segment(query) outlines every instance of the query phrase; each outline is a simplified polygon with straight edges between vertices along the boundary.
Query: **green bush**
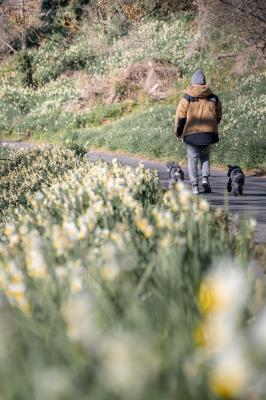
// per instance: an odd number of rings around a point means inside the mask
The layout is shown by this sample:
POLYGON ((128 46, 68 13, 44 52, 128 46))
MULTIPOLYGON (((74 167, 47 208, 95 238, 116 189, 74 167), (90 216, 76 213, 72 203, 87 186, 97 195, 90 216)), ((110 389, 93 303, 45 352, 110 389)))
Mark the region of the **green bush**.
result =
POLYGON ((23 86, 32 87, 34 86, 33 75, 32 57, 30 56, 28 52, 23 52, 17 56, 17 62, 18 70, 21 76, 21 82, 23 86))
POLYGON ((17 83, 11 80, 3 80, 0 90, 0 132, 7 133, 14 131, 19 133, 39 131, 55 131, 66 126, 66 122, 71 120, 70 114, 64 108, 65 103, 72 100, 76 95, 76 90, 71 80, 66 79, 61 81, 51 82, 44 87, 35 89, 22 87, 17 83))
POLYGON ((28 204, 28 196, 37 191, 42 187, 51 185, 54 179, 63 176, 69 170, 78 166, 78 160, 72 151, 58 148, 58 149, 47 147, 42 149, 22 150, 9 150, 8 155, 9 160, 1 169, 0 189, 2 194, 0 201, 0 223, 2 224, 8 219, 11 212, 15 209, 28 204))
POLYGON ((50 39, 48 43, 37 51, 32 51, 32 57, 34 61, 34 65, 36 66, 34 73, 34 80, 38 85, 42 85, 50 81, 55 79, 65 72, 68 71, 88 69, 95 61, 96 55, 93 49, 89 48, 87 40, 77 41, 77 44, 71 45, 60 37, 55 36, 54 38, 50 39))
POLYGON ((144 60, 148 58, 165 59, 177 64, 181 65, 185 56, 187 47, 193 36, 193 32, 190 26, 188 14, 183 14, 177 18, 173 18, 168 21, 152 19, 148 19, 143 23, 138 25, 136 29, 130 30, 128 35, 117 39, 111 44, 99 28, 95 26, 82 29, 81 34, 73 40, 67 41, 60 35, 54 35, 36 51, 32 51, 33 62, 35 67, 34 74, 34 79, 39 85, 44 84, 50 80, 55 79, 67 70, 78 70, 83 69, 90 73, 103 74, 110 72, 114 72, 121 68, 125 68, 130 63, 144 60), (91 40, 91 36, 97 36, 96 45, 91 40))

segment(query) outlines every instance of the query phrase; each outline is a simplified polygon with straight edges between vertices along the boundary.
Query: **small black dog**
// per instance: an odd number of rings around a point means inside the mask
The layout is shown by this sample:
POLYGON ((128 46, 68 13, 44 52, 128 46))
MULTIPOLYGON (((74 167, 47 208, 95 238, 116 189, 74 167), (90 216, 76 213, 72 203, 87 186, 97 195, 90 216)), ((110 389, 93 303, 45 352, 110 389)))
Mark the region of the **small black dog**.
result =
POLYGON ((231 193, 233 189, 233 192, 234 196, 243 195, 243 191, 245 180, 245 176, 242 170, 239 166, 234 166, 228 165, 228 172, 227 177, 228 175, 229 179, 227 186, 227 191, 231 193))
POLYGON ((173 188, 178 181, 184 181, 184 173, 179 164, 175 162, 168 162, 166 165, 167 169, 169 173, 169 187, 170 189, 173 188))

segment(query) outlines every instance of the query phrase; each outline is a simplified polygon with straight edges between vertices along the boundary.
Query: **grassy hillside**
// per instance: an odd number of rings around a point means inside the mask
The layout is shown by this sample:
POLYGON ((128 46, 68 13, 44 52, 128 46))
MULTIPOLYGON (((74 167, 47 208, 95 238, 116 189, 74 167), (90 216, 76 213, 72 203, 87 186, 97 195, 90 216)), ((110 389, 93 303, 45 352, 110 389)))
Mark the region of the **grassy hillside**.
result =
POLYGON ((244 51, 243 45, 238 44, 235 35, 222 33, 215 34, 205 51, 186 58, 189 45, 195 36, 195 23, 192 17, 187 13, 164 20, 147 18, 140 23, 133 24, 128 34, 111 41, 99 27, 83 24, 74 36, 65 37, 57 33, 46 39, 38 49, 34 48, 29 51, 35 88, 21 86, 21 74, 13 65, 20 65, 16 58, 12 58, 2 67, 0 95, 0 131, 3 137, 10 135, 21 138, 29 137, 33 140, 60 142, 75 141, 89 147, 102 147, 107 149, 128 151, 132 153, 141 153, 153 158, 183 157, 185 147, 171 136, 176 105, 194 70, 199 67, 203 68, 214 92, 220 96, 224 107, 224 116, 220 131, 221 141, 214 149, 213 159, 217 164, 238 163, 249 168, 261 166, 266 163, 265 98, 263 91, 266 81, 265 70, 251 70, 253 59, 246 57, 245 62, 251 68, 241 75, 234 73, 237 58, 218 58, 225 52, 233 52, 237 55, 244 51), (159 83, 156 94, 152 92, 157 81, 146 79, 145 72, 150 60, 157 60, 162 66, 156 77, 159 83), (176 68, 176 79, 167 82, 168 73, 166 65, 176 68), (134 74, 125 77, 125 72, 131 65, 135 66, 134 74))

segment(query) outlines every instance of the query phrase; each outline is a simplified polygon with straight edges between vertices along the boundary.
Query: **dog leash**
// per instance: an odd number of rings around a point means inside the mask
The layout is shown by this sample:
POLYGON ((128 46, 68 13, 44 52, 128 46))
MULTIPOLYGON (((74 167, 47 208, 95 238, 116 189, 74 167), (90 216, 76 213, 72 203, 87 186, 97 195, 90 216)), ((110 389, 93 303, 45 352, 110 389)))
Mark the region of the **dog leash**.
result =
POLYGON ((184 157, 178 164, 180 166, 182 166, 185 161, 187 158, 188 157, 184 157))

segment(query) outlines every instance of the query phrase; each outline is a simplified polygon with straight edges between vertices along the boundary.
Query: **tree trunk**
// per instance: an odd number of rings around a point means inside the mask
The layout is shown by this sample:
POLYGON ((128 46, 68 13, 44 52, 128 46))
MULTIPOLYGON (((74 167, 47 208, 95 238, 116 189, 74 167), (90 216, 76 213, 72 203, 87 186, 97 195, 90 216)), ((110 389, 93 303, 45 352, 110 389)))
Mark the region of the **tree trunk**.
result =
POLYGON ((205 0, 197 0, 196 2, 198 10, 198 22, 197 31, 195 37, 193 41, 190 45, 187 52, 186 59, 187 59, 194 55, 195 53, 200 52, 206 48, 207 42, 207 33, 209 20, 208 9, 206 5, 207 1, 205 0))
POLYGON ((23 27, 21 35, 21 43, 22 51, 25 52, 26 52, 26 31, 25 27, 26 25, 25 20, 26 22, 25 7, 25 0, 20 0, 20 12, 22 19, 24 27, 23 27))

